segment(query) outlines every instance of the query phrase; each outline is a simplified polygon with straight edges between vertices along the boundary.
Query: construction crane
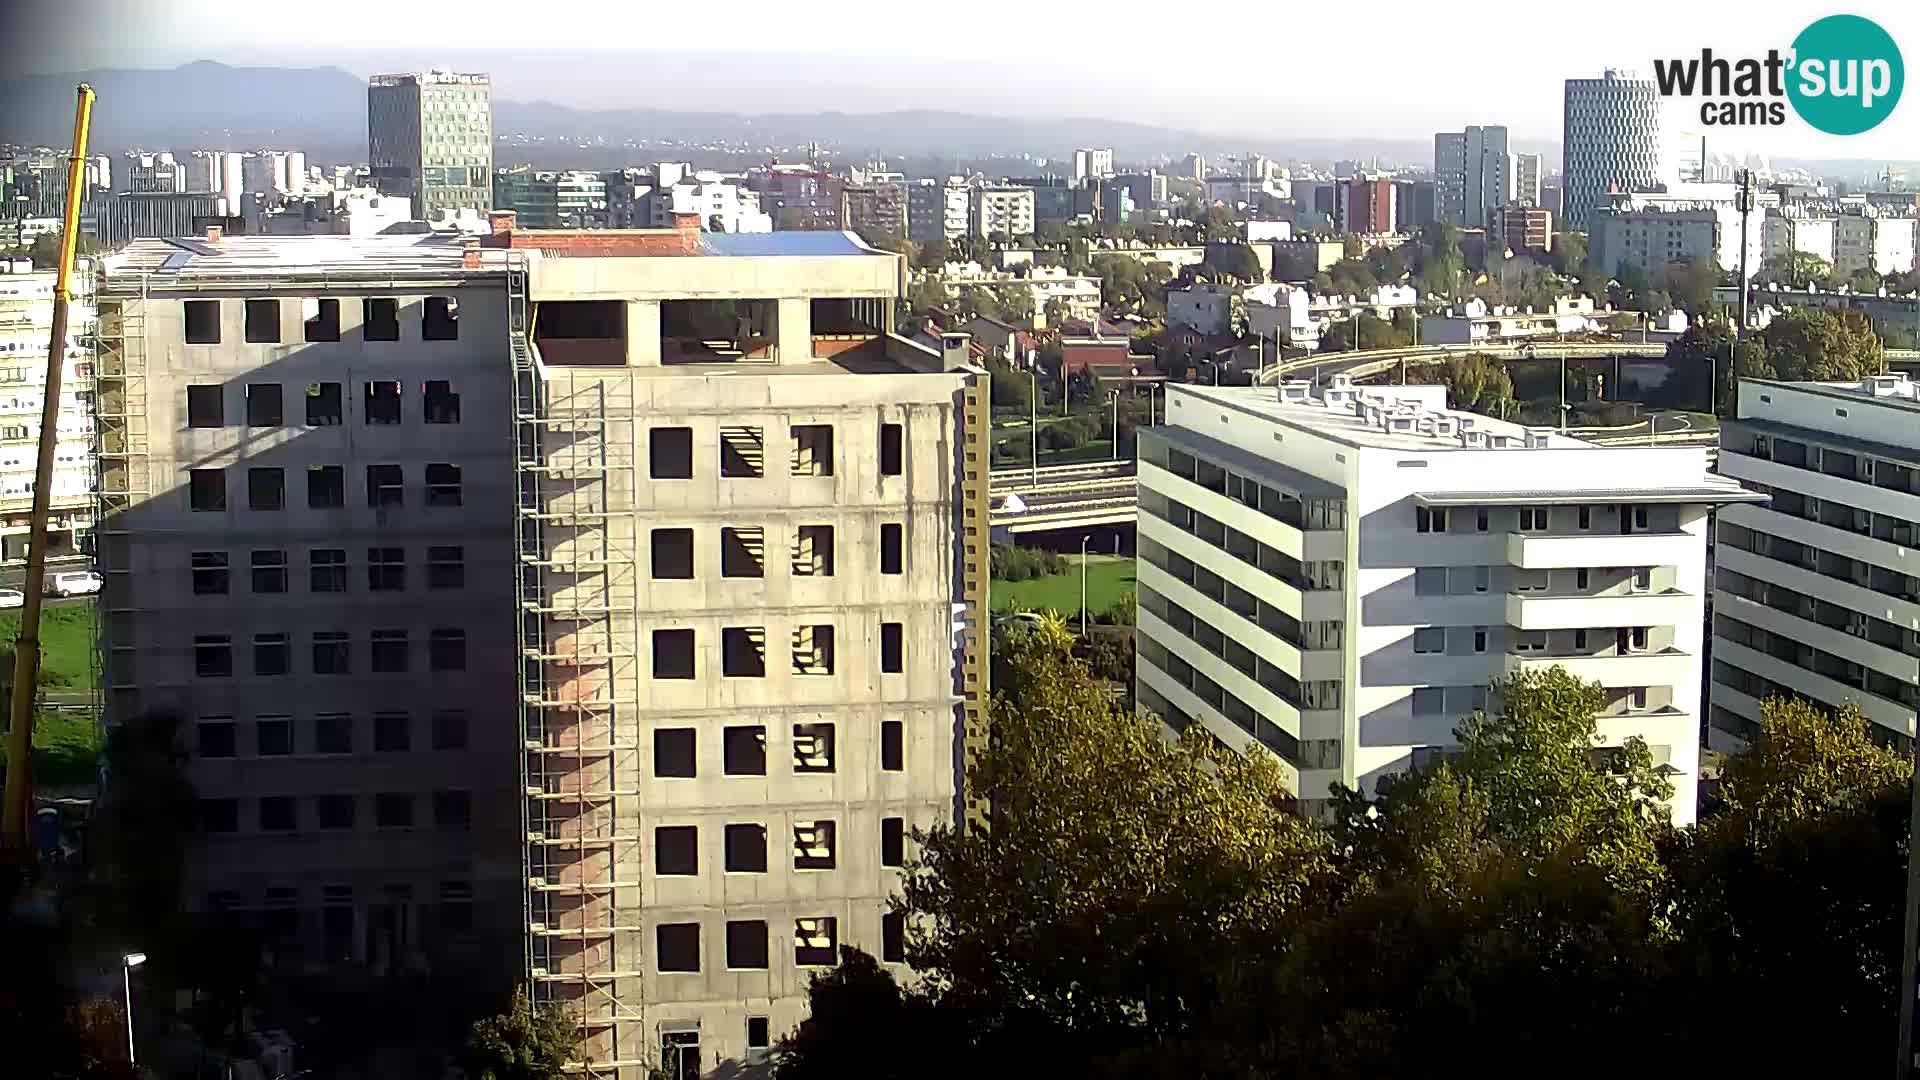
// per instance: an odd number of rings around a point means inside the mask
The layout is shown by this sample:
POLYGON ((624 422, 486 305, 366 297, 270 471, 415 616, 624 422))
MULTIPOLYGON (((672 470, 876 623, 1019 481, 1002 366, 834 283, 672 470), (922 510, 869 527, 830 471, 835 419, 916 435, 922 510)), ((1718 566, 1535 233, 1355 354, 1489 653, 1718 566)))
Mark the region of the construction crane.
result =
POLYGON ((60 405, 60 386, 67 352, 66 337, 82 195, 85 189, 84 168, 94 92, 88 83, 77 86, 77 105, 53 303, 51 331, 28 538, 28 550, 19 633, 16 641, 7 744, 3 816, 0 820, 0 855, 24 875, 32 860, 28 829, 32 796, 31 754, 34 705, 41 654, 39 632, 44 593, 47 530, 60 405))

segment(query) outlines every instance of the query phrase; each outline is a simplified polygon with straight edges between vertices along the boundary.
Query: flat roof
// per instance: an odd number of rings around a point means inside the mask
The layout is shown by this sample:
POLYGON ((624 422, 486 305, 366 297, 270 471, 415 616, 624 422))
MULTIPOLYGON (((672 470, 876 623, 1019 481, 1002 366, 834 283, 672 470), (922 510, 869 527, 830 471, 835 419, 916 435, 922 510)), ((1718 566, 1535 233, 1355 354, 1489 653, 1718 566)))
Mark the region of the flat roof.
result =
MULTIPOLYGON (((1920 394, 1920 384, 1909 378, 1900 384, 1908 388, 1905 394, 1876 395, 1862 389, 1862 381, 1836 382, 1788 381, 1748 378, 1741 381, 1761 386, 1847 400, 1854 403, 1877 405, 1920 412, 1920 398, 1906 394, 1920 394)), ((1867 377, 1898 379, 1900 373, 1890 373, 1885 376, 1871 376, 1867 377)))
MULTIPOLYGON (((1281 401, 1277 387, 1229 387, 1170 384, 1169 391, 1190 394, 1207 401, 1296 429, 1308 431, 1354 447, 1410 451, 1453 451, 1511 453, 1528 448, 1518 447, 1500 449, 1465 447, 1456 436, 1385 430, 1345 406, 1328 407, 1319 396, 1305 403, 1281 401)), ((1422 408, 1423 415, 1448 417, 1472 430, 1522 439, 1530 435, 1546 435, 1546 449, 1602 450, 1606 448, 1559 433, 1460 410, 1422 408)), ((1347 388, 1321 387, 1320 394, 1332 389, 1348 389, 1385 398, 1384 405, 1391 407, 1398 387, 1357 384, 1347 388)), ((1404 388, 1431 392, 1431 385, 1404 388)))
POLYGON ((805 256, 809 257, 884 254, 864 244, 852 233, 840 231, 777 231, 764 233, 701 233, 701 244, 705 254, 735 257, 805 256))
POLYGON ((225 236, 215 241, 200 237, 135 240, 103 261, 110 288, 134 288, 143 275, 151 288, 191 287, 230 279, 260 283, 326 280, 375 282, 410 279, 499 276, 499 266, 464 269, 462 241, 456 236, 428 234, 364 236, 308 235, 294 236, 225 236))
POLYGON ((1745 489, 1733 481, 1709 481, 1696 485, 1676 485, 1638 488, 1549 489, 1447 492, 1419 492, 1412 497, 1420 505, 1432 507, 1478 506, 1513 506, 1546 504, 1703 503, 1768 502, 1769 496, 1745 489))

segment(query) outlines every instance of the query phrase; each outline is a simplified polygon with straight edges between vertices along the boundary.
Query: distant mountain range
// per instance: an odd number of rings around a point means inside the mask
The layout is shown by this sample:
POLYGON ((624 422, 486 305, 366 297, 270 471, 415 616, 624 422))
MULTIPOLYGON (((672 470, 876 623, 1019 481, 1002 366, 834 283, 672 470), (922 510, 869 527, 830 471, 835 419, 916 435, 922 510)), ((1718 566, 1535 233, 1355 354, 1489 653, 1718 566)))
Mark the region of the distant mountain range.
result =
MULTIPOLYGON (((579 149, 555 145, 589 140, 606 147, 607 165, 626 161, 618 145, 633 140, 744 143, 753 146, 797 146, 812 141, 850 153, 968 157, 1029 152, 1058 158, 1077 146, 1111 146, 1123 161, 1196 151, 1212 155, 1261 149, 1291 159, 1372 158, 1418 163, 1431 155, 1426 141, 1309 139, 1252 141, 1113 120, 1085 118, 1010 118, 938 110, 857 114, 833 112, 750 115, 643 108, 588 110, 550 103, 494 101, 496 134, 538 137, 543 145, 527 149, 535 157, 549 149, 578 159, 579 149)), ((284 146, 302 148, 313 161, 359 161, 365 154, 366 80, 339 68, 234 67, 203 60, 172 69, 110 69, 0 80, 0 142, 64 146, 71 132, 74 84, 86 80, 98 93, 92 141, 101 151, 284 146)))

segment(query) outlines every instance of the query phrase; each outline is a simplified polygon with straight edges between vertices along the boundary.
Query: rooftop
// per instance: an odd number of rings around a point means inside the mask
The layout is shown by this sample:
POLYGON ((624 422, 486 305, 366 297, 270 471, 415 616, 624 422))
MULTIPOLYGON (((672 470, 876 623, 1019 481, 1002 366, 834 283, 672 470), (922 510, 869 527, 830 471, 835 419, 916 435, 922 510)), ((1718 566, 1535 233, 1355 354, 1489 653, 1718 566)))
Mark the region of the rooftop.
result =
POLYGON ((1277 392, 1271 387, 1181 386, 1179 390, 1285 426, 1321 435, 1356 447, 1408 451, 1545 449, 1600 450, 1599 446, 1543 428, 1532 427, 1446 407, 1446 388, 1440 385, 1358 386, 1339 374, 1327 385, 1319 388, 1302 381, 1283 382, 1277 392))
POLYGON ((1868 376, 1860 381, 1836 382, 1797 382, 1754 379, 1742 380, 1748 383, 1857 401, 1920 412, 1920 386, 1906 372, 1889 374, 1868 376))

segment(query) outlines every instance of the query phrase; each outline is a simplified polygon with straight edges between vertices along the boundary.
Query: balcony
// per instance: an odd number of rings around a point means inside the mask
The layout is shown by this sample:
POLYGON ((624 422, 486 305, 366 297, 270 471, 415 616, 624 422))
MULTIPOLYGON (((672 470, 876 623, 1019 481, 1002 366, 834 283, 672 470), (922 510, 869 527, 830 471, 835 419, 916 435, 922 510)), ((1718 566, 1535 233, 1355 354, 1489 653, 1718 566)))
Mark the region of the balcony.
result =
POLYGON ((1527 569, 1680 566, 1704 558, 1704 536, 1681 531, 1665 532, 1551 534, 1512 532, 1507 535, 1506 560, 1512 566, 1527 569))
POLYGON ((1544 671, 1557 665, 1576 678, 1609 687, 1684 686, 1698 679, 1698 657, 1685 652, 1670 649, 1638 653, 1617 653, 1555 656, 1538 653, 1508 653, 1505 662, 1505 673, 1511 675, 1526 671, 1544 671))
POLYGON ((1696 595, 1675 591, 1598 596, 1571 596, 1536 593, 1507 593, 1505 599, 1505 621, 1509 626, 1523 630, 1576 629, 1598 627, 1641 627, 1686 625, 1702 617, 1701 598, 1696 595))

